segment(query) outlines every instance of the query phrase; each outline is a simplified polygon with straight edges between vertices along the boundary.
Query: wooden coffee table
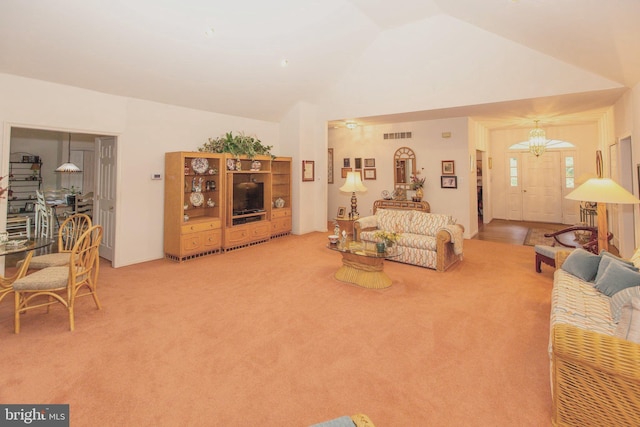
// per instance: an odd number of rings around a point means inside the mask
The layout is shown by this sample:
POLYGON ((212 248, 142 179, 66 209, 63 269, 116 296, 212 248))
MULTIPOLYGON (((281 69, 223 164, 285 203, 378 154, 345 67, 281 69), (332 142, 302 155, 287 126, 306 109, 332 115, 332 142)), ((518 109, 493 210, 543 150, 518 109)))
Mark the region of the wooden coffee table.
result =
POLYGON ((328 244, 327 248, 341 253, 342 257, 342 265, 335 274, 336 279, 344 282, 351 283, 370 289, 383 289, 391 286, 392 281, 384 271, 384 259, 398 256, 397 249, 395 253, 379 253, 372 249, 367 248, 363 243, 349 241, 344 244, 340 243, 334 244, 328 244))

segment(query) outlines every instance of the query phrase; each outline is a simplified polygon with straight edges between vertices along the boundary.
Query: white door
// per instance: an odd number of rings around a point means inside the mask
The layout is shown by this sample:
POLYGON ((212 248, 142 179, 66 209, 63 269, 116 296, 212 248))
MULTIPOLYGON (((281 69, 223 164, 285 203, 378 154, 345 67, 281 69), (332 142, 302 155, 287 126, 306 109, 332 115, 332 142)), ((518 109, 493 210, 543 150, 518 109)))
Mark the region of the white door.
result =
POLYGON ((97 219, 96 224, 103 225, 103 238, 99 250, 100 256, 112 262, 113 260, 115 241, 115 212, 116 190, 116 137, 100 137, 96 139, 97 152, 99 153, 97 160, 98 178, 97 188, 94 201, 96 205, 94 209, 94 220, 97 219))
POLYGON ((529 154, 522 155, 523 171, 523 219, 526 221, 562 223, 562 192, 560 158, 560 152, 547 151, 539 157, 529 154))

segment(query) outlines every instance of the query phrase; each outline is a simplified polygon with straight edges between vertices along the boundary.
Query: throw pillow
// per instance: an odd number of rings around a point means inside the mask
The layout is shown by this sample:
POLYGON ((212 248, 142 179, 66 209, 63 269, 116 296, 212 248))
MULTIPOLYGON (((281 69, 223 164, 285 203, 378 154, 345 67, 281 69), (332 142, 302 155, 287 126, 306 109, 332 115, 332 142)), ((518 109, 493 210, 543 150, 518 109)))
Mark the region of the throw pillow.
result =
POLYGON ((612 262, 608 266, 600 276, 599 280, 595 282, 595 288, 604 294, 610 297, 621 290, 629 287, 640 286, 640 273, 632 270, 628 267, 623 266, 620 263, 612 262))
POLYGON ((593 254, 583 249, 579 248, 574 250, 568 255, 561 268, 571 274, 587 282, 593 281, 596 275, 601 256, 593 254))
POLYGON ((618 323, 620 320, 621 312, 623 305, 631 301, 631 299, 635 297, 640 298, 640 286, 626 288, 616 293, 611 297, 610 302, 610 309, 612 318, 615 323, 618 323))
POLYGON ((619 258, 612 255, 606 255, 603 253, 607 251, 602 251, 601 253, 602 257, 599 263, 598 270, 595 278, 595 282, 599 282, 598 281, 608 266, 612 263, 616 263, 624 267, 632 270, 637 272, 638 268, 627 262, 619 258))
POLYGON ((632 261, 621 258, 608 251, 604 249, 600 251, 600 255, 604 257, 608 257, 616 260, 634 267, 634 263, 632 261))
POLYGON ((624 305, 622 309, 622 313, 620 321, 616 329, 615 334, 617 337, 638 343, 640 343, 640 298, 633 298, 632 300, 624 305))

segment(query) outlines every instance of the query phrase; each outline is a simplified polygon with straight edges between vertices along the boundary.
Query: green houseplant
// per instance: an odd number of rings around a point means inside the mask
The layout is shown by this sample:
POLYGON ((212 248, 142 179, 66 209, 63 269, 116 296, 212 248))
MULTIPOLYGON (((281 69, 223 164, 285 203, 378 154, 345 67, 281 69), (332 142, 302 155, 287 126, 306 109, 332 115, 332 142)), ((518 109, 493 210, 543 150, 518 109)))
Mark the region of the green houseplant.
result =
POLYGON ((250 160, 259 155, 267 155, 274 157, 270 151, 273 147, 264 145, 259 139, 241 133, 234 135, 230 131, 223 136, 216 138, 210 138, 197 150, 201 152, 224 153, 229 153, 237 158, 241 156, 247 156, 250 160))

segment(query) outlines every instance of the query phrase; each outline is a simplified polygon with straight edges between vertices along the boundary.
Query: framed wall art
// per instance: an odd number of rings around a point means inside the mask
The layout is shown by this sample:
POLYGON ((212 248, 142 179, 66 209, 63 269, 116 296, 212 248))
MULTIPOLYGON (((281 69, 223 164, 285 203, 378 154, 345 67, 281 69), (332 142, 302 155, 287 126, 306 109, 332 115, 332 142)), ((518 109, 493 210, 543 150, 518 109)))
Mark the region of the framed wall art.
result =
POLYGON ((327 179, 328 184, 332 184, 334 183, 333 164, 333 148, 328 148, 327 179))
POLYGON ((343 161, 343 167, 346 168, 350 167, 351 166, 350 163, 350 158, 344 158, 343 161))
POLYGON ((355 169, 357 170, 362 169, 362 158, 355 158, 355 169))
POLYGON ((455 174, 454 161, 452 160, 441 161, 442 167, 442 175, 453 175, 455 174))
POLYGON ((364 179, 367 180, 376 180, 376 169, 374 168, 365 168, 364 171, 364 179))
POLYGON ((302 180, 303 182, 307 182, 314 181, 315 178, 314 161, 303 160, 302 163, 302 180))
POLYGON ((341 170, 341 176, 342 178, 346 178, 348 172, 352 171, 352 168, 348 167, 343 167, 341 170))
POLYGON ((454 189, 457 188, 457 176, 441 176, 441 188, 450 188, 454 189))
POLYGON ((364 167, 367 168, 375 168, 375 158, 368 158, 364 159, 364 167))

